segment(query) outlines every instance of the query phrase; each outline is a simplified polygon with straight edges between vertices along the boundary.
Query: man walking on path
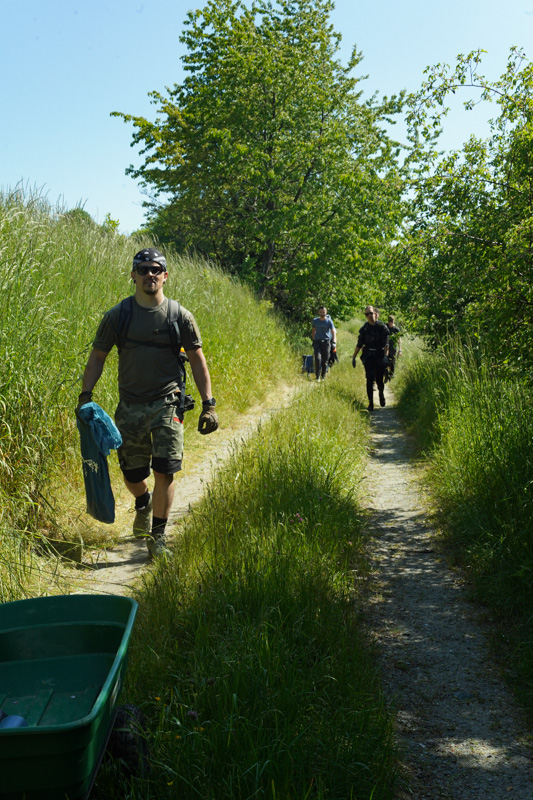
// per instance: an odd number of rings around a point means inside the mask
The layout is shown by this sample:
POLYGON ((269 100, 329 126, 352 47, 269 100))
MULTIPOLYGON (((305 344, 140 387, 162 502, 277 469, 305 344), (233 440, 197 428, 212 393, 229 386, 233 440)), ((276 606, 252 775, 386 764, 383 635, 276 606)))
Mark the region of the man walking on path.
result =
POLYGON ((401 345, 400 330, 397 325, 396 327, 394 315, 389 315, 387 325, 389 329, 389 352, 388 379, 390 380, 394 375, 396 357, 401 355, 401 345))
POLYGON ((373 400, 373 385, 375 380, 378 388, 380 405, 385 407, 384 386, 384 370, 388 364, 389 342, 389 328, 382 322, 377 320, 377 314, 373 306, 367 306, 364 313, 368 321, 359 329, 357 344, 352 357, 352 365, 355 369, 357 363, 356 359, 358 354, 362 350, 361 358, 365 369, 366 377, 366 386, 369 405, 367 410, 372 411, 374 407, 373 400))
POLYGON ((336 332, 333 322, 328 314, 325 306, 318 307, 318 316, 313 319, 311 337, 313 341, 314 359, 316 380, 324 380, 326 375, 331 349, 336 347, 336 332))
POLYGON ((122 438, 118 456, 126 486, 135 499, 135 518, 132 531, 137 538, 145 538, 150 556, 165 554, 165 530, 174 494, 174 474, 181 469, 183 450, 183 429, 184 373, 183 358, 179 356, 180 343, 187 356, 194 380, 203 402, 198 428, 204 434, 215 431, 218 427, 210 376, 202 348, 200 332, 192 314, 181 306, 165 297, 163 288, 168 278, 166 259, 156 248, 147 248, 134 255, 131 278, 135 285, 135 294, 106 312, 98 328, 84 373, 78 407, 92 400, 92 391, 100 377, 107 357, 114 345, 119 350, 119 403, 114 417, 122 438), (152 468, 154 476, 153 494, 149 491, 147 481, 152 468), (171 310, 175 312, 179 335, 175 333, 171 310))

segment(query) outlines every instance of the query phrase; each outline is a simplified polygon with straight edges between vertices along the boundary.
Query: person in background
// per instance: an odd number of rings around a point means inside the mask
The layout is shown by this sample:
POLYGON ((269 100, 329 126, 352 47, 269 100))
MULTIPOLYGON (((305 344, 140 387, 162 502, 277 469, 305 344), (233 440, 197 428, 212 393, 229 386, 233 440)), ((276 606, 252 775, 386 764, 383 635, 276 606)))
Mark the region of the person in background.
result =
MULTIPOLYGON (((81 392, 76 413, 84 403, 92 401, 92 392, 102 373, 108 354, 115 345, 119 351, 118 374, 119 402, 114 419, 122 438, 122 444, 118 450, 119 461, 126 487, 135 499, 135 517, 132 531, 136 538, 145 538, 149 553, 153 557, 168 553, 165 543, 165 530, 174 495, 174 474, 181 469, 183 450, 183 404, 181 396, 183 389, 179 379, 178 356, 173 347, 169 319, 169 301, 164 294, 164 286, 168 278, 167 264, 164 255, 156 248, 147 248, 138 252, 133 259, 131 278, 135 286, 126 332, 120 330, 122 302, 105 312, 98 328, 83 376, 81 392), (154 479, 153 493, 149 491, 148 480, 152 470, 154 479)), ((219 427, 211 387, 211 379, 203 352, 200 332, 192 314, 180 305, 177 320, 182 346, 189 361, 193 377, 203 402, 198 428, 201 433, 211 433, 219 427)))
POLYGON ((394 375, 396 358, 401 355, 401 346, 400 329, 396 326, 394 315, 389 315, 388 318, 387 325, 389 329, 389 356, 388 375, 389 381, 394 375))
POLYGON ((368 410, 372 411, 374 407, 373 398, 373 392, 374 380, 378 388, 380 405, 384 407, 386 403, 384 393, 384 371, 388 364, 389 342, 389 330, 387 325, 377 319, 377 314, 373 306, 367 306, 365 310, 366 322, 359 330, 357 342, 352 359, 352 365, 355 369, 357 363, 356 359, 358 354, 362 351, 361 359, 365 368, 366 380, 366 387, 368 399, 368 410))
POLYGON ((315 371, 316 381, 324 380, 326 375, 331 348, 336 348, 336 331, 332 319, 327 313, 327 308, 321 305, 318 309, 318 316, 313 319, 311 337, 313 341, 315 371))

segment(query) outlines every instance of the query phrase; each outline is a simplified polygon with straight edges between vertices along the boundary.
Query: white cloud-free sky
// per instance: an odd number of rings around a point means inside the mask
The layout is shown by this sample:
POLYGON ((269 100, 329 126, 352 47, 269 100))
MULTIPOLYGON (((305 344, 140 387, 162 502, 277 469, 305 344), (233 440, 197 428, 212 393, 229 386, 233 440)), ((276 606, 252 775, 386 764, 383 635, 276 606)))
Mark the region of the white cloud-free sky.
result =
MULTIPOLYGON (((178 38, 188 10, 205 6, 201 0, 16 0, 0 0, 0 25, 2 45, 0 49, 1 103, 0 144, 0 188, 12 189, 20 182, 45 194, 51 204, 71 208, 79 204, 100 223, 108 213, 120 222, 120 230, 128 234, 143 222, 142 195, 133 179, 124 174, 129 163, 139 163, 136 150, 130 147, 133 127, 109 115, 115 110, 152 119, 156 108, 149 103, 149 91, 162 91, 183 79, 180 57, 185 52, 178 38)), ((456 55, 480 48, 487 50, 485 73, 494 79, 503 73, 511 46, 523 47, 528 57, 533 57, 533 0, 433 0, 432 4, 424 0, 375 0, 371 3, 354 0, 338 0, 331 21, 344 38, 340 58, 345 64, 354 44, 365 55, 358 74, 368 74, 364 94, 392 94, 404 88, 412 92, 422 83, 424 67, 441 62, 454 63, 456 55)), ((469 113, 456 109, 447 124, 445 147, 460 147, 471 133, 484 134, 484 119, 494 114, 494 109, 469 113)))

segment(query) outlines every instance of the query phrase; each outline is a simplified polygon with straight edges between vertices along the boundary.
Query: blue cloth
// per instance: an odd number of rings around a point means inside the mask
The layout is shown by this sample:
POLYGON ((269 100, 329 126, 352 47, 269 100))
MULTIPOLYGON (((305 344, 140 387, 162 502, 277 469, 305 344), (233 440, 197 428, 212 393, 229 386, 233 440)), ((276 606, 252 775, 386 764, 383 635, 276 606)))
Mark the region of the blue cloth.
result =
POLYGON ((87 512, 96 519, 105 523, 113 523, 115 518, 115 504, 110 481, 107 461, 107 457, 112 449, 117 449, 122 443, 122 438, 114 422, 104 410, 93 401, 84 405, 79 409, 77 417, 77 425, 80 435, 82 462, 87 505, 87 512))

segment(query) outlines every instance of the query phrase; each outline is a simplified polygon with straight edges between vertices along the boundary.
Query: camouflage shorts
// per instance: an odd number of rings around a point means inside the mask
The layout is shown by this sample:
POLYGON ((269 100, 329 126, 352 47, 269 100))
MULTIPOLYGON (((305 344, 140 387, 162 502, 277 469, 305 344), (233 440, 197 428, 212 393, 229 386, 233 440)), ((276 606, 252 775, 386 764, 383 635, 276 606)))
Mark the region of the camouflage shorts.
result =
POLYGON ((178 415, 176 405, 178 395, 172 394, 166 397, 155 400, 149 403, 128 403, 120 401, 115 413, 115 421, 122 437, 122 446, 117 450, 120 465, 123 472, 151 466, 158 471, 169 474, 180 470, 183 453, 183 424, 178 415))

